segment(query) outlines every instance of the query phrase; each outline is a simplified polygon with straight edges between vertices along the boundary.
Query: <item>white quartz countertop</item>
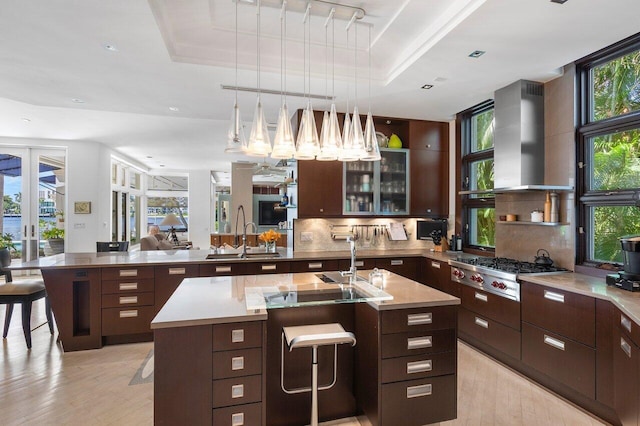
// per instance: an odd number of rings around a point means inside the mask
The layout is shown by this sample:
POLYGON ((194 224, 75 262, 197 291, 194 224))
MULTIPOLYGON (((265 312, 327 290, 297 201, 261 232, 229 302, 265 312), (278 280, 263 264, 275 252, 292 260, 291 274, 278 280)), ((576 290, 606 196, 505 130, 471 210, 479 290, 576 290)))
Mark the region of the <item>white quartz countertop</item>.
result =
MULTIPOLYGON (((188 278, 183 281, 150 324, 152 329, 260 320, 267 319, 268 311, 263 309, 247 310, 245 296, 245 287, 292 286, 313 286, 318 289, 329 288, 336 288, 337 284, 325 283, 313 273, 297 273, 295 274, 281 274, 188 278)), ((383 290, 393 296, 393 300, 366 302, 378 310, 398 309, 433 306, 454 305, 460 304, 460 299, 384 270, 384 281, 383 290)), ((359 275, 366 277, 370 271, 360 271, 359 275)), ((301 306, 295 309, 312 309, 312 307, 301 306)))

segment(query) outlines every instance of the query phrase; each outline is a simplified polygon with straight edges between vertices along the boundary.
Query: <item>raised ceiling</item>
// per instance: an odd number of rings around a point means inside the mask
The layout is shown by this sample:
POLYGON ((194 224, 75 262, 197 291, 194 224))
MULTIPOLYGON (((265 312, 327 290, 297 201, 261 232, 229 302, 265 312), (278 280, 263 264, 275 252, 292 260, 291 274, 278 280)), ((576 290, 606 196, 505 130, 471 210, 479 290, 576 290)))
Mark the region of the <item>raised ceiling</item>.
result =
MULTIPOLYGON (((221 89, 221 85, 235 85, 234 11, 237 4, 231 0, 83 0, 55 0, 43 2, 27 1, 4 2, 0 19, 0 137, 51 139, 96 141, 105 144, 151 168, 229 170, 229 162, 249 157, 223 155, 234 92, 221 89)), ((546 82, 560 75, 561 66, 637 32, 638 0, 570 0, 562 5, 546 0, 371 0, 340 2, 365 9, 365 16, 358 21, 358 103, 362 111, 370 104, 375 115, 449 121, 458 112, 493 96, 495 90, 521 78, 546 82), (367 97, 367 24, 372 27, 372 98, 367 97), (478 59, 467 56, 475 50, 487 51, 478 59), (429 91, 420 88, 425 84, 434 85, 429 91)), ((354 103, 354 29, 346 46, 345 20, 335 20, 335 95, 339 111, 354 103)), ((262 7, 261 87, 280 90, 279 8, 262 7)), ((238 85, 256 87, 256 7, 248 0, 239 0, 239 62, 238 85)), ((287 19, 287 91, 304 92, 303 27, 299 0, 289 0, 287 19)), ((325 31, 321 5, 316 6, 311 19, 311 93, 325 95, 325 31)), ((255 94, 239 93, 239 104, 248 129, 253 113, 255 94)), ((262 95, 268 122, 276 123, 280 95, 262 95)), ((290 111, 303 107, 303 98, 288 97, 290 111)), ((314 100, 315 109, 327 108, 326 100, 314 100)))

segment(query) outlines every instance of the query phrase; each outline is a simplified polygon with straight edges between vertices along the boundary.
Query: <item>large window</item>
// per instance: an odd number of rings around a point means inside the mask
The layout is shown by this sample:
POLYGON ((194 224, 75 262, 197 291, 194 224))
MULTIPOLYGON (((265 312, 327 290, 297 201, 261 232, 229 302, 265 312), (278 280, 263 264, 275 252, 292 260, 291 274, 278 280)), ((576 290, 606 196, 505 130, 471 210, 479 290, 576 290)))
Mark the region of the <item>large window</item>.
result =
POLYGON ((461 201, 463 230, 465 246, 474 248, 495 248, 495 200, 491 191, 494 185, 494 161, 493 157, 494 135, 494 114, 493 101, 488 101, 483 103, 458 114, 458 124, 461 137, 461 161, 462 189, 466 192, 461 201))
POLYGON ((619 240, 621 236, 640 233, 640 34, 585 58, 577 63, 577 76, 580 89, 579 103, 580 119, 578 130, 578 194, 579 198, 578 221, 579 228, 577 262, 588 265, 622 263, 622 254, 619 240))
POLYGON ((112 190, 111 205, 112 203, 111 228, 111 239, 114 241, 129 241, 133 244, 137 244, 142 236, 146 235, 146 227, 144 223, 143 206, 143 196, 144 192, 143 181, 144 174, 139 170, 134 167, 114 158, 112 162, 111 174, 112 190))

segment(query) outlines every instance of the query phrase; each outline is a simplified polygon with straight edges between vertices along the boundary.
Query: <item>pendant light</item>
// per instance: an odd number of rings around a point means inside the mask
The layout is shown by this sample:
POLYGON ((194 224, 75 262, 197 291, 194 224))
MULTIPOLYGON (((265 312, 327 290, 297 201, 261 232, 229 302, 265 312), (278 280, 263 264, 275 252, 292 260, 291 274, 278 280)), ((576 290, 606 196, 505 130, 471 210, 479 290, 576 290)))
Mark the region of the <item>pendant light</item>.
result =
POLYGON ((288 159, 293 157, 296 150, 291 123, 286 101, 286 9, 287 3, 286 0, 282 2, 281 18, 281 89, 282 105, 280 109, 279 114, 273 149, 271 156, 273 158, 288 159))
MULTIPOLYGON (((329 112, 325 111, 324 114, 321 135, 321 153, 315 158, 320 161, 332 161, 337 159, 342 146, 342 142, 335 104, 333 100, 329 112)), ((325 24, 325 87, 327 86, 328 75, 327 70, 328 56, 327 27, 330 20, 332 24, 332 99, 335 99, 335 22, 334 20, 335 8, 332 8, 329 16, 325 24)), ((325 92, 328 90, 325 88, 325 92)))
MULTIPOLYGON (((303 22, 307 26, 308 30, 309 45, 307 50, 307 32, 305 32, 304 47, 305 48, 304 55, 305 72, 306 74, 307 56, 309 64, 308 79, 307 105, 303 111, 297 140, 295 158, 301 160, 313 160, 319 152, 319 143, 318 134, 311 102, 310 93, 310 77, 311 59, 310 50, 311 46, 310 39, 311 3, 308 2, 303 22)), ((307 90, 307 83, 305 80, 305 93, 307 90)))
POLYGON ((261 1, 257 0, 257 86, 258 92, 256 105, 252 127, 248 147, 247 154, 252 156, 267 157, 272 150, 267 126, 261 101, 260 82, 260 36, 261 30, 260 26, 261 18, 261 1))
POLYGON ((371 40, 371 25, 368 28, 368 87, 369 109, 366 121, 364 135, 364 147, 365 153, 360 159, 364 161, 379 161, 381 157, 371 110, 371 47, 372 49, 371 40))
POLYGON ((364 136, 358 108, 358 82, 357 73, 358 65, 357 67, 358 45, 358 25, 354 23, 354 31, 355 35, 354 40, 354 106, 352 117, 352 149, 359 159, 365 155, 364 142, 364 136))
MULTIPOLYGON (((349 114, 349 106, 350 84, 349 79, 347 79, 347 106, 343 124, 342 143, 342 148, 339 153, 338 160, 345 162, 357 161, 359 157, 358 153, 353 150, 353 128, 349 114)), ((347 51, 349 47, 349 26, 347 26, 346 35, 346 39, 347 51)))
POLYGON ((238 69, 238 2, 236 2, 235 9, 235 89, 235 99, 229 127, 227 145, 224 152, 227 153, 245 153, 247 150, 247 143, 244 135, 238 102, 238 90, 237 92, 238 83, 237 79, 238 69))

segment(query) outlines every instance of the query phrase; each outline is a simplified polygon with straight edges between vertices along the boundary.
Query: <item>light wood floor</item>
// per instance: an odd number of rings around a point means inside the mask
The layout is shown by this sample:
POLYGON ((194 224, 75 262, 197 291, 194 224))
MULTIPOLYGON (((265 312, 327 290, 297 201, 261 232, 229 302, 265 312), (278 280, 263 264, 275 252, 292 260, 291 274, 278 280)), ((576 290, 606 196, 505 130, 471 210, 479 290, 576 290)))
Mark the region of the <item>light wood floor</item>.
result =
MULTIPOLYGON (((9 335, 2 343, 2 352, 0 356, 0 425, 151 425, 153 421, 153 383, 130 385, 132 379, 153 347, 153 343, 146 343, 110 346, 97 350, 63 353, 46 325, 32 331, 33 347, 31 351, 27 350, 21 330, 20 309, 16 306, 9 335)), ((458 402, 458 419, 440 424, 448 425, 602 425, 603 423, 461 342, 459 347, 458 402)), ((34 303, 32 327, 45 322, 42 300, 34 303)), ((328 424, 344 426, 358 426, 356 419, 346 419, 328 424)), ((0 304, 0 319, 4 319, 4 306, 0 304)))

